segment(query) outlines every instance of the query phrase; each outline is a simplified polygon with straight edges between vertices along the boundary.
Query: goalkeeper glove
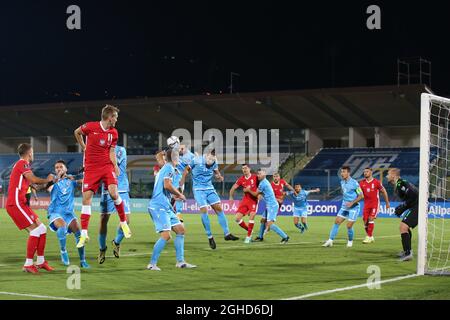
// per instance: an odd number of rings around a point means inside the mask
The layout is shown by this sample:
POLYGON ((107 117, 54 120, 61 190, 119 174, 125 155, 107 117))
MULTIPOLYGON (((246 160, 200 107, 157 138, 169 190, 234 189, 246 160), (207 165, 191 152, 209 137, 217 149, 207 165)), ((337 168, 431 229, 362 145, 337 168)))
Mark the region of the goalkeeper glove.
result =
POLYGON ((406 209, 407 208, 403 205, 401 205, 395 208, 395 215, 397 215, 399 217, 403 214, 406 209))

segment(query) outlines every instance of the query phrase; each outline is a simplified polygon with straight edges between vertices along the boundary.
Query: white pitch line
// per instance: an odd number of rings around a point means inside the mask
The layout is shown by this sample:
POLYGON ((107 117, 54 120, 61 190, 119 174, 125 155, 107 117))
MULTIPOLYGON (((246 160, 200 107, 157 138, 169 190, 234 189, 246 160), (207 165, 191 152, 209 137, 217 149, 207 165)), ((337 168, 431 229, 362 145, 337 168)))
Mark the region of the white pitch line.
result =
MULTIPOLYGON (((283 299, 281 300, 299 300, 306 299, 312 297, 329 294, 356 289, 367 287, 368 289, 368 283, 364 283, 364 284, 335 289, 316 292, 299 296, 283 299)), ((390 279, 381 281, 373 282, 372 281, 369 285, 371 286, 375 286, 379 284, 389 283, 406 279, 413 278, 419 276, 416 274, 410 274, 412 275, 403 276, 390 279)))
POLYGON ((20 293, 8 292, 0 292, 0 295, 23 296, 21 297, 39 298, 47 299, 60 300, 78 300, 80 299, 76 299, 64 297, 46 296, 44 295, 24 294, 20 293))

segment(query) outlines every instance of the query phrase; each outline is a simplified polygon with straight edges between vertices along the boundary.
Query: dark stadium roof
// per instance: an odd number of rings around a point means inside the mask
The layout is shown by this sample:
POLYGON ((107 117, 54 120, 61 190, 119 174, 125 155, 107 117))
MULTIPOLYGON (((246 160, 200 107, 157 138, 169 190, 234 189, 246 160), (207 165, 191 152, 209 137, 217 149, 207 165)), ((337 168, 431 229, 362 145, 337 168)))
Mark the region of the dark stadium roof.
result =
POLYGON ((194 120, 203 120, 203 128, 281 128, 322 128, 392 126, 418 126, 420 119, 420 94, 429 90, 423 85, 407 85, 403 86, 385 86, 283 91, 175 97, 141 98, 119 100, 75 102, 28 105, 0 106, 0 137, 47 136, 62 136, 71 135, 76 127, 87 121, 99 120, 101 108, 107 103, 114 104, 120 108, 118 128, 121 132, 138 133, 157 131, 168 133, 177 128, 192 129, 194 120))

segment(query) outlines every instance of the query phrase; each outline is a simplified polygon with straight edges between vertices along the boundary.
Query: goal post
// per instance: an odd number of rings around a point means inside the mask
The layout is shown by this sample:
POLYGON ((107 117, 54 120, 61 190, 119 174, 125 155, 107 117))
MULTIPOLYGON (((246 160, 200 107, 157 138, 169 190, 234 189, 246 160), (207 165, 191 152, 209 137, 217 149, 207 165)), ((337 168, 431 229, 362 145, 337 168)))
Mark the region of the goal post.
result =
POLYGON ((450 103, 450 99, 445 98, 430 94, 423 93, 421 97, 420 150, 419 195, 418 242, 417 267, 417 274, 450 275, 450 178, 450 103))

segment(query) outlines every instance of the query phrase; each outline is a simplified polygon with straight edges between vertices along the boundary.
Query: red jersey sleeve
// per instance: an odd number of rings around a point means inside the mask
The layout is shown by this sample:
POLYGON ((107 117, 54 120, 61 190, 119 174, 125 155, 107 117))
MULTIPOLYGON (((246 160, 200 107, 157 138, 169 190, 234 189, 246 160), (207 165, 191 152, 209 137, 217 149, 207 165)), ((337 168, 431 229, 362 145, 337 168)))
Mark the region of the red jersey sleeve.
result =
POLYGON ((235 185, 239 186, 239 187, 243 185, 243 177, 240 177, 235 183, 235 185))
POLYGON ((79 128, 81 128, 81 132, 85 135, 88 135, 91 131, 92 130, 91 126, 89 122, 88 122, 84 124, 79 128))

